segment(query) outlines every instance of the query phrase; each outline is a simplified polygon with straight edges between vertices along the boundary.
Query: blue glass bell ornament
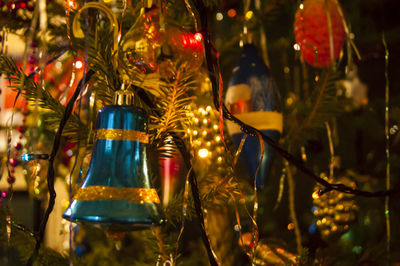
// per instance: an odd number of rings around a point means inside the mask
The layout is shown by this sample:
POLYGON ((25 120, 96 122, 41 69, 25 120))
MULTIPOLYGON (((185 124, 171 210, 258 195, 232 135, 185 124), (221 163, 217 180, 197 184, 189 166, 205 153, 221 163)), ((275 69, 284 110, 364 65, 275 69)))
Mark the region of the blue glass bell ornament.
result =
POLYGON ((114 105, 106 106, 99 110, 96 123, 96 132, 90 164, 83 184, 74 196, 70 205, 64 213, 63 218, 80 223, 93 225, 108 231, 122 231, 139 230, 160 225, 165 221, 157 192, 150 184, 149 168, 147 150, 149 139, 147 131, 148 123, 148 117, 145 110, 132 105, 133 101, 133 92, 121 89, 115 93, 114 105))
MULTIPOLYGON (((277 86, 267 66, 259 55, 255 46, 251 44, 245 44, 242 49, 239 61, 233 71, 228 87, 225 100, 227 106, 231 113, 244 122, 259 130, 276 142, 278 141, 283 128, 282 115, 280 109, 280 98, 277 86)), ((241 152, 239 159, 241 163, 247 171, 253 182, 260 159, 260 147, 259 138, 255 136, 248 136, 241 152)), ((275 150, 264 141, 264 153, 260 168, 256 178, 256 185, 258 190, 262 190, 269 174, 275 150)), ((238 147, 242 138, 244 135, 237 124, 227 120, 227 128, 233 139, 235 146, 238 147)))

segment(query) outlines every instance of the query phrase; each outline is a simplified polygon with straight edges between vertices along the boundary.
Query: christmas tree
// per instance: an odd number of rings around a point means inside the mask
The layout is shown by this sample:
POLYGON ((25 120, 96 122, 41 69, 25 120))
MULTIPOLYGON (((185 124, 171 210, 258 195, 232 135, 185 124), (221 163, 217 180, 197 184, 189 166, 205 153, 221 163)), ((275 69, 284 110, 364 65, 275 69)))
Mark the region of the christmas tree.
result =
POLYGON ((98 2, 80 1, 10 0, 0 2, 1 24, 1 156, 0 243, 1 265, 307 265, 394 265, 400 261, 399 236, 399 170, 400 161, 398 124, 400 120, 398 81, 399 7, 396 2, 318 0, 288 1, 147 0, 143 1, 109 0, 98 2))

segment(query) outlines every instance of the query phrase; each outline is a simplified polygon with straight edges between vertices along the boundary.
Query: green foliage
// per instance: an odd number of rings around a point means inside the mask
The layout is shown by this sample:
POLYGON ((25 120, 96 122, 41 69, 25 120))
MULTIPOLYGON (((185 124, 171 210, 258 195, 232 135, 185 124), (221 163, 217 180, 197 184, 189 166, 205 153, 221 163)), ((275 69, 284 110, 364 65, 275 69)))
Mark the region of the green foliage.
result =
MULTIPOLYGON (((32 234, 27 228, 20 226, 17 222, 12 220, 12 214, 10 214, 4 203, 0 208, 0 251, 4 259, 9 259, 6 257, 11 255, 10 254, 16 253, 21 264, 26 263, 33 251, 35 244, 35 239, 32 234), (11 217, 11 223, 7 222, 7 217, 11 217), (11 234, 8 240, 8 230, 10 230, 11 234)), ((47 265, 52 266, 61 265, 70 265, 66 256, 59 253, 54 250, 48 248, 42 247, 39 252, 38 260, 36 261, 34 265, 47 265)))
MULTIPOLYGON (((4 55, 0 55, 0 73, 7 77, 11 87, 27 100, 30 104, 35 105, 47 111, 46 118, 46 123, 49 129, 53 130, 57 128, 65 109, 63 105, 51 95, 49 88, 42 87, 31 78, 24 74, 21 69, 20 70, 12 59, 4 55)), ((76 137, 78 131, 82 133, 86 132, 86 128, 81 124, 80 125, 78 116, 74 113, 68 121, 64 130, 64 136, 71 136, 76 137)))

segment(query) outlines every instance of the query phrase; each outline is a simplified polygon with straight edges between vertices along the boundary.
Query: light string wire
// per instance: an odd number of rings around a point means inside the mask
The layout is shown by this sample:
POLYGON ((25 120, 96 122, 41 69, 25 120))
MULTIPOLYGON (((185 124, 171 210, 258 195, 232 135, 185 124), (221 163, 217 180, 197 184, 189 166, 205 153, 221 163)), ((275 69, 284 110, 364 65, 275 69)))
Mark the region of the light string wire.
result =
MULTIPOLYGON (((88 61, 89 45, 89 26, 88 9, 85 12, 85 45, 84 56, 83 75, 82 79, 86 81, 86 74, 88 61)), ((81 138, 78 129, 78 135, 77 140, 75 160, 72 168, 70 174, 69 181, 68 179, 69 185, 69 201, 71 204, 72 200, 72 177, 80 157, 79 156, 81 138)), ((69 262, 70 266, 74 265, 73 264, 73 255, 72 257, 73 249, 73 233, 72 214, 69 218, 69 262)), ((81 117, 80 119, 82 100, 84 88, 86 84, 82 83, 80 88, 78 109, 77 116, 78 122, 78 126, 81 127, 81 117)), ((73 66, 70 85, 72 86, 73 82, 72 79, 75 80, 75 64, 73 66)), ((84 1, 84 5, 87 3, 84 1)), ((75 58, 74 61, 75 62, 75 58)))
POLYGON ((44 238, 44 234, 47 222, 52 211, 54 207, 56 194, 54 187, 55 176, 54 161, 57 153, 60 146, 62 133, 67 122, 72 113, 75 103, 80 93, 83 84, 85 84, 91 77, 95 73, 90 69, 86 75, 86 79, 81 79, 68 103, 66 107, 63 115, 60 121, 58 129, 56 133, 52 147, 52 150, 49 159, 49 164, 47 174, 47 180, 49 192, 49 201, 42 220, 40 226, 36 243, 35 248, 28 261, 26 266, 32 266, 37 257, 44 238))
MULTIPOLYGON (((389 78, 388 74, 389 58, 389 52, 385 38, 385 34, 383 32, 382 37, 382 41, 385 51, 385 136, 386 144, 385 142, 386 164, 386 190, 390 190, 391 183, 390 172, 390 146, 389 123, 389 78)), ((390 200, 389 196, 385 196, 385 212, 386 234, 386 249, 387 263, 389 266, 391 257, 390 255, 391 241, 391 228, 390 219, 389 200, 390 200)))

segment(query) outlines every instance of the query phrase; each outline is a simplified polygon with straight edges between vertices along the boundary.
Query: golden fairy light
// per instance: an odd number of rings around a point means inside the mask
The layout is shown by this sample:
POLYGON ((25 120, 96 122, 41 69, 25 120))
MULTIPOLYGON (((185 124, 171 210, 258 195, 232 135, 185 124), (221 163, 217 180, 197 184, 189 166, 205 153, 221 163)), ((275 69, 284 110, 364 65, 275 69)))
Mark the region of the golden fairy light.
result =
POLYGON ((199 157, 204 158, 208 157, 209 153, 208 149, 204 148, 202 150, 201 148, 198 152, 199 157))

